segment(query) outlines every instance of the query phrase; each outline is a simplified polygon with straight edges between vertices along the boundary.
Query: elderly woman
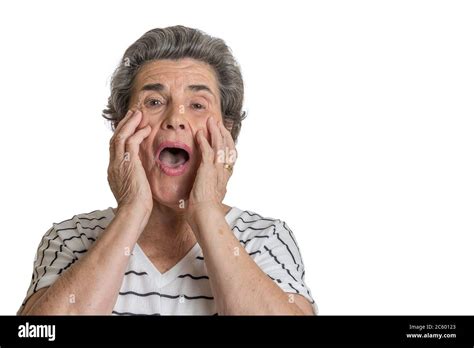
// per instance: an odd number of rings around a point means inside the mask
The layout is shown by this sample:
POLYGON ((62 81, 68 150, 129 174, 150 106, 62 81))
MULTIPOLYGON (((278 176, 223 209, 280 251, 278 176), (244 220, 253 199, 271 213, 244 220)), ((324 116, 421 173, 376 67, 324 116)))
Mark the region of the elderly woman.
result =
POLYGON ((52 226, 45 234, 38 248, 30 287, 18 313, 30 315, 65 314, 114 314, 118 315, 185 314, 205 315, 248 314, 317 314, 317 307, 304 280, 304 266, 294 235, 285 222, 226 205, 222 203, 236 158, 235 142, 241 128, 243 95, 243 83, 239 67, 225 42, 197 30, 181 26, 148 31, 126 50, 122 62, 116 70, 111 81, 111 94, 103 116, 111 120, 114 133, 110 142, 109 185, 117 201, 117 207, 78 215, 52 226))

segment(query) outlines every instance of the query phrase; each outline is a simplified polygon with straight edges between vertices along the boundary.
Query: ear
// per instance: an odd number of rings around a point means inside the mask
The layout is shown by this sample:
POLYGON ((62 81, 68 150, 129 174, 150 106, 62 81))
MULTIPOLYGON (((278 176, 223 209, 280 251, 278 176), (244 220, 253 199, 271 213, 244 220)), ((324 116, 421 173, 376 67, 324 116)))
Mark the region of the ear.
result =
POLYGON ((234 121, 230 120, 229 118, 223 117, 223 123, 225 127, 228 131, 232 133, 232 130, 234 125, 234 121))

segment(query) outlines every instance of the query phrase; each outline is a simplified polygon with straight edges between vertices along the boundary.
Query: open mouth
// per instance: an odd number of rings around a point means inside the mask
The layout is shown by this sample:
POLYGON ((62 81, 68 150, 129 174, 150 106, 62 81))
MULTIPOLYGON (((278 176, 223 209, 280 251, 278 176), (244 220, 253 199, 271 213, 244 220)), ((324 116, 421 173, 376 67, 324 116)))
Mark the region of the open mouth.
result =
POLYGON ((161 170, 166 174, 171 176, 175 176, 183 174, 186 171, 188 162, 189 162, 191 155, 191 151, 190 147, 183 143, 179 142, 170 142, 168 141, 161 144, 157 152, 158 155, 156 159, 159 164, 161 170))
POLYGON ((159 153, 159 158, 160 162, 169 167, 175 168, 185 163, 189 160, 189 155, 187 151, 181 148, 173 147, 166 147, 159 153))

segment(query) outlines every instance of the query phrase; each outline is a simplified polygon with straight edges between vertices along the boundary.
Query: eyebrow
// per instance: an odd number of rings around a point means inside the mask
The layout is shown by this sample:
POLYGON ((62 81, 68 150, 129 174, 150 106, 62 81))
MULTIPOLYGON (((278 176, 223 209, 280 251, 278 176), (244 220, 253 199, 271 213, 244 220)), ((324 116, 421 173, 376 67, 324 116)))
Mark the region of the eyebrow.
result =
MULTIPOLYGON (((209 93, 215 98, 217 98, 216 97, 212 91, 207 85, 202 84, 198 84, 196 85, 189 85, 188 84, 187 89, 192 91, 194 92, 205 91, 209 93)), ((152 83, 154 84, 150 84, 144 85, 141 89, 141 91, 152 91, 161 92, 165 90, 166 89, 164 85, 160 83, 152 83)))
POLYGON ((165 90, 165 86, 163 84, 159 83, 152 83, 154 84, 150 84, 144 85, 141 89, 141 91, 155 91, 160 92, 164 90, 165 90))
POLYGON ((209 93, 215 98, 215 96, 211 89, 206 85, 200 84, 196 85, 191 85, 187 86, 187 90, 188 89, 195 92, 204 91, 208 92, 209 93))

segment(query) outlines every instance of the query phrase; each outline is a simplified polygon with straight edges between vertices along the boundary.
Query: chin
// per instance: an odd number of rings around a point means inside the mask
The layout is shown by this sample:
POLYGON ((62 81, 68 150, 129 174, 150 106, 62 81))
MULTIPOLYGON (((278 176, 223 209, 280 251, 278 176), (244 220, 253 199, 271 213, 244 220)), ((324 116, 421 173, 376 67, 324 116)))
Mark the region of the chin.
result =
POLYGON ((158 178, 150 185, 154 201, 160 204, 168 207, 178 209, 182 209, 179 204, 184 204, 184 202, 188 200, 192 187, 193 181, 184 177, 171 177, 164 176, 158 178))

